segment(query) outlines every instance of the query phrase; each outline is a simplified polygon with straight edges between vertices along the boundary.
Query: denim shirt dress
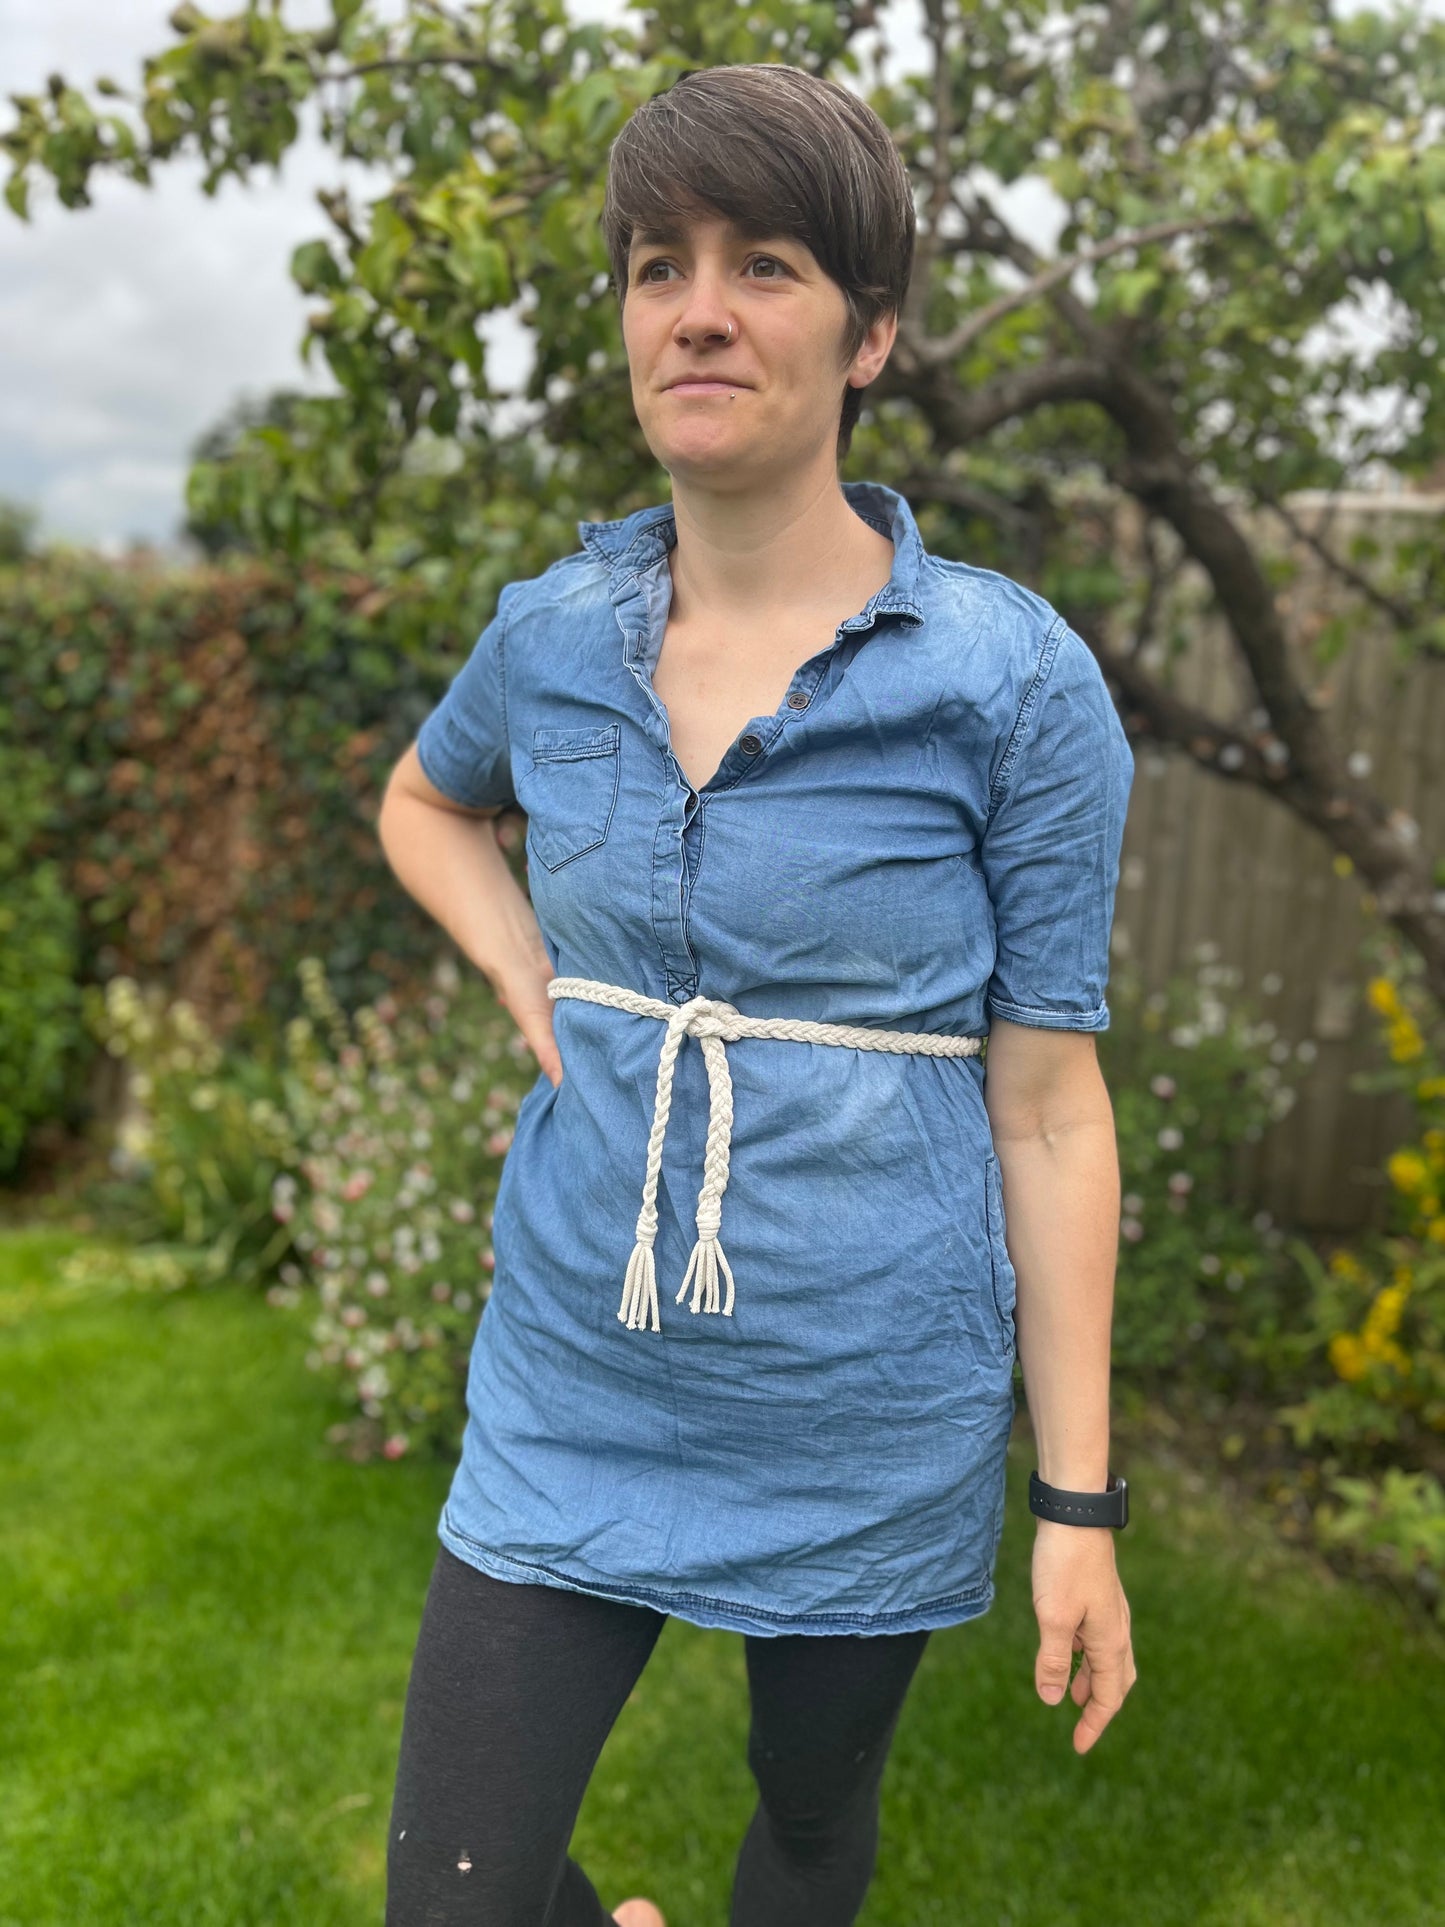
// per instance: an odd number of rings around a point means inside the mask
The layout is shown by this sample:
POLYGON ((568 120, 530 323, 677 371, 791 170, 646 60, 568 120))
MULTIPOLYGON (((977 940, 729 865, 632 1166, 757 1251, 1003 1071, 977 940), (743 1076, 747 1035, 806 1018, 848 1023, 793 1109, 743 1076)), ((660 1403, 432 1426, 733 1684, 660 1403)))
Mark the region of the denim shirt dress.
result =
MULTIPOLYGON (((703 1626, 763 1634, 920 1631, 976 1618, 992 1604, 1014 1396, 1015 1286, 980 1056, 935 1056, 758 1037, 730 1040, 730 1165, 720 1235, 737 1282, 731 1315, 698 1315, 674 1297, 693 1249, 711 1096, 701 1047, 686 1034, 677 1053, 656 1200, 658 1331, 621 1322, 618 1297, 635 1239, 666 1024, 572 995, 551 1004, 564 1081, 539 1075, 521 1102, 494 1209, 494 1278, 471 1351, 464 1443, 437 1530, 452 1553, 490 1575, 643 1604, 703 1626)), ((582 548, 501 592, 495 615, 419 733, 416 752, 430 782, 458 804, 525 810, 528 891, 555 974, 620 986, 671 1006, 718 998, 745 1015, 983 1038, 992 1016, 1051 1030, 1103 1031, 1111 922, 1134 756, 1095 656, 1046 600, 1001 574, 927 553, 903 495, 877 482, 843 484, 849 506, 895 544, 890 580, 796 671, 776 712, 750 720, 699 791, 673 756, 666 712, 650 683, 667 624, 676 523, 670 503, 578 527, 582 548)))

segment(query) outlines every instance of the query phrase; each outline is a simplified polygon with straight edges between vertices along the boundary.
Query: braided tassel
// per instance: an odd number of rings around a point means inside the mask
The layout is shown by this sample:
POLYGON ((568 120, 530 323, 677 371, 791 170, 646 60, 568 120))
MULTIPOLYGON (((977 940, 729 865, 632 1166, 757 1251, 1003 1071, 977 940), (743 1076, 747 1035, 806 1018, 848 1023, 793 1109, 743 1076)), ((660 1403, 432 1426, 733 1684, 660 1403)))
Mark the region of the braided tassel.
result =
POLYGON ((661 1332, 657 1293, 654 1246, 659 1222, 655 1204, 659 1181, 663 1140, 670 1111, 674 1062, 682 1040, 682 1031, 669 1029, 660 1056, 652 1127, 649 1135, 647 1168, 642 1203, 636 1226, 636 1242, 628 1264, 618 1317, 631 1330, 647 1328, 649 1322, 652 1331, 661 1332))
POLYGON ((724 1045, 719 1037, 703 1028, 698 1033, 707 1069, 711 1101, 709 1127, 704 1160, 704 1182, 700 1192, 696 1220, 699 1237, 693 1250, 676 1303, 685 1296, 690 1281, 695 1282, 690 1310, 733 1315, 734 1277, 719 1240, 722 1195, 729 1180, 729 1143, 733 1122, 732 1089, 724 1045), (727 1303, 720 1306, 719 1267, 727 1279, 727 1303))
POLYGON ((688 1289, 689 1282, 695 1279, 691 1311, 717 1312, 720 1308, 719 1266, 727 1278, 727 1300, 721 1308, 725 1315, 732 1315, 734 1299, 734 1278, 717 1235, 720 1225, 720 1201, 714 1201, 713 1221, 709 1232, 704 1230, 704 1212, 700 1209, 698 1216, 699 1240, 693 1249, 686 1274, 676 1300, 680 1304, 688 1289))
POLYGON ((617 1315, 631 1330, 646 1326, 649 1312, 653 1331, 661 1331, 657 1296, 654 1249, 651 1243, 640 1237, 630 1258, 625 1280, 621 1304, 617 1315))

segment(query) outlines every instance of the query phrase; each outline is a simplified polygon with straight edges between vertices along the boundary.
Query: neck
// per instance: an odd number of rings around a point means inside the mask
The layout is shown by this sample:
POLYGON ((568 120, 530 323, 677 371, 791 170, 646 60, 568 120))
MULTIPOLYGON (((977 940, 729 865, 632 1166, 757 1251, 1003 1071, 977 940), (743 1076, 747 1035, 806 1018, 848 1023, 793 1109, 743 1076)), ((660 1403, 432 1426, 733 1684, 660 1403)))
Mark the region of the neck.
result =
POLYGON ((765 623, 770 628, 786 627, 791 616, 804 619, 821 604, 864 602, 887 581, 894 561, 891 541, 861 519, 845 498, 833 464, 825 475, 776 489, 725 492, 674 479, 673 506, 678 541, 668 557, 673 586, 670 616, 674 622, 765 623))

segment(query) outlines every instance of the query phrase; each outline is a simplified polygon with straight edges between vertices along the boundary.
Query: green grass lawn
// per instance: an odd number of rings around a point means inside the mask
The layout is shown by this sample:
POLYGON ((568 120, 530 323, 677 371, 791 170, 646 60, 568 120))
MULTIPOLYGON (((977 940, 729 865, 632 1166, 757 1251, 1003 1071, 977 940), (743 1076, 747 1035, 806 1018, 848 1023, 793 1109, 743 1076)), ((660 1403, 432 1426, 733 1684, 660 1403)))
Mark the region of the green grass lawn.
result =
MULTIPOLYGON (((55 1264, 74 1241, 52 1230, 0 1234, 0 1595, 0 1922, 5 1927, 279 1927, 381 1922, 385 1831, 405 1684, 448 1471, 412 1463, 358 1467, 328 1455, 326 1391, 303 1370, 297 1318, 237 1293, 141 1293, 60 1287, 55 1264)), ((1034 1694, 1026 1433, 1016 1439, 996 1605, 983 1619, 933 1635, 906 1707, 885 1782, 882 1850, 864 1927, 1383 1927, 1445 1923, 1445 1643, 1385 1597, 1359 1592, 1172 1473, 1132 1457, 1134 1520, 1118 1542, 1140 1674, 1134 1693, 1090 1755, 1072 1752, 1073 1702, 1047 1708, 1034 1694)), ((743 1640, 672 1620, 607 1746, 585 1801, 573 1847, 609 1906, 635 1890, 654 1894, 674 1927, 725 1927, 732 1859, 751 1810, 743 1640)))

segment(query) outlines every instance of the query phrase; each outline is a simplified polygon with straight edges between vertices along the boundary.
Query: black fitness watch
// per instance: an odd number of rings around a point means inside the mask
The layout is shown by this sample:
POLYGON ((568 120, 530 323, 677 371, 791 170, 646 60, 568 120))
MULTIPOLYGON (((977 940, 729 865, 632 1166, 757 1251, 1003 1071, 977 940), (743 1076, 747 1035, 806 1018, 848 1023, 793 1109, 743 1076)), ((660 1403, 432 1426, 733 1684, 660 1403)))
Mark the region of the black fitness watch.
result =
POLYGON ((1128 1483, 1121 1475, 1109 1474, 1106 1490, 1102 1493, 1069 1491, 1044 1483, 1035 1468, 1030 1475, 1029 1504, 1031 1512, 1042 1518, 1071 1525, 1123 1527, 1128 1523, 1128 1483))

